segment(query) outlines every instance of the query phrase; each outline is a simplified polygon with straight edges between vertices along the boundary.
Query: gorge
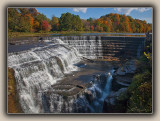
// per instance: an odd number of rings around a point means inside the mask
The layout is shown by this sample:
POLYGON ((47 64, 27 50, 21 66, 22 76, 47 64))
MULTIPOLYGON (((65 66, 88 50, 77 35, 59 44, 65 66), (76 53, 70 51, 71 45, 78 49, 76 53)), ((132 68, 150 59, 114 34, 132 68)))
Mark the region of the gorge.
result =
POLYGON ((112 76, 115 70, 113 64, 108 61, 115 61, 115 64, 122 59, 130 59, 134 57, 137 58, 143 53, 145 41, 145 37, 114 37, 92 36, 59 36, 57 37, 40 37, 35 39, 38 43, 32 44, 34 43, 28 44, 28 41, 23 41, 23 43, 20 41, 18 45, 9 45, 8 62, 8 67, 14 69, 18 95, 20 104, 24 113, 30 113, 28 114, 37 113, 103 113, 103 105, 106 98, 110 93, 112 89, 112 76), (25 45, 26 48, 21 48, 25 45))

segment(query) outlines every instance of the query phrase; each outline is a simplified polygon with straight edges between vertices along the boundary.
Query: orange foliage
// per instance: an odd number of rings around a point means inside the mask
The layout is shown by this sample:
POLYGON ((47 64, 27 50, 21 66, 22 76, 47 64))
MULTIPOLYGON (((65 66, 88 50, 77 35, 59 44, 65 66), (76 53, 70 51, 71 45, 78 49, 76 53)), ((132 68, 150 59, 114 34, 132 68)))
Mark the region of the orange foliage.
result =
POLYGON ((116 24, 119 25, 120 23, 120 19, 119 14, 115 13, 116 24))
POLYGON ((94 30, 94 26, 92 24, 91 29, 92 32, 94 30))
POLYGON ((24 15, 25 18, 26 19, 30 26, 30 32, 34 31, 33 30, 34 19, 31 14, 28 14, 24 15))
POLYGON ((40 25, 38 21, 35 21, 33 27, 34 31, 38 31, 39 27, 39 25, 40 25))
POLYGON ((104 19, 104 23, 106 26, 108 22, 105 20, 104 19))

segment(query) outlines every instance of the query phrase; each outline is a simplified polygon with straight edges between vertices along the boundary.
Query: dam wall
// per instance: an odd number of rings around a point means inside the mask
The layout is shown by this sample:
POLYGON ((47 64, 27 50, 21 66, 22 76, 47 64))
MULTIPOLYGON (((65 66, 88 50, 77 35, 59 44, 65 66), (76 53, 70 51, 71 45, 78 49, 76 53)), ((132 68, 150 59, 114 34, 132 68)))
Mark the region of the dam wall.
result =
POLYGON ((143 54, 145 43, 145 37, 112 37, 94 36, 61 36, 57 37, 44 37, 43 40, 53 40, 53 42, 57 39, 59 39, 63 41, 65 43, 71 46, 76 48, 79 52, 81 54, 85 57, 91 59, 100 59, 115 60, 119 60, 119 59, 135 57, 137 58, 140 57, 141 54, 143 54))

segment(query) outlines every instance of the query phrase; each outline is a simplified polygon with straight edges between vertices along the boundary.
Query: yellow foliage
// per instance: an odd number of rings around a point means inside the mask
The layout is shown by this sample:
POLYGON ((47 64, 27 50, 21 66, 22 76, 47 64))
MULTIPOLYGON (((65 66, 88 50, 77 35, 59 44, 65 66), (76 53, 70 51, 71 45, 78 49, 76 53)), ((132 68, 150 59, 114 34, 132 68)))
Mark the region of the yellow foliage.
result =
POLYGON ((148 55, 145 51, 144 54, 145 55, 148 60, 149 58, 149 61, 152 61, 152 53, 148 53, 148 55))

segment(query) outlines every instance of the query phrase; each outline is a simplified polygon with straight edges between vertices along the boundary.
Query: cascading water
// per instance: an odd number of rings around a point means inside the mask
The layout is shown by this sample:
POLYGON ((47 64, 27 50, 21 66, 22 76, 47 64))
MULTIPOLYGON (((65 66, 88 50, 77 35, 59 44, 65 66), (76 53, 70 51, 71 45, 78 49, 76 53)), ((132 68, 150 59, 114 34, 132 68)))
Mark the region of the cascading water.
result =
POLYGON ((8 67, 13 68, 15 71, 15 76, 17 83, 17 89, 19 93, 20 101, 19 101, 24 112, 27 113, 41 113, 45 111, 45 109, 42 104, 45 101, 42 101, 42 96, 44 92, 48 91, 49 88, 51 88, 51 85, 55 84, 57 80, 61 79, 64 75, 65 73, 69 73, 72 71, 77 71, 75 70, 79 69, 72 64, 79 62, 80 58, 78 52, 72 47, 68 47, 61 45, 50 45, 48 46, 39 48, 32 50, 22 52, 18 53, 13 53, 9 54, 8 59, 8 67))
MULTIPOLYGON (((96 113, 101 113, 103 107, 104 99, 109 95, 111 86, 113 70, 107 74, 103 74, 96 76, 91 87, 87 87, 86 89, 78 85, 70 85, 60 86, 64 89, 59 89, 57 85, 57 91, 52 85, 56 84, 57 80, 62 80, 65 76, 73 71, 77 71, 79 68, 76 66, 74 64, 80 61, 82 57, 93 59, 97 59, 99 57, 104 56, 104 51, 107 52, 108 46, 102 45, 107 41, 102 41, 101 38, 91 37, 90 38, 84 37, 74 37, 68 38, 62 37, 60 38, 50 38, 46 39, 45 43, 49 43, 47 46, 47 44, 42 47, 37 47, 30 50, 16 53, 10 53, 8 57, 8 67, 13 68, 15 72, 15 76, 17 84, 17 89, 19 94, 21 106, 25 113, 76 113, 80 112, 89 113, 87 112, 96 113), (82 88, 82 92, 77 93, 70 96, 64 96, 68 93, 74 92, 76 88, 82 88), (102 49, 106 49, 105 51, 102 49)), ((136 52, 140 54, 141 50, 141 46, 140 44, 136 52)))
POLYGON ((114 71, 115 70, 110 70, 112 71, 106 74, 98 76, 100 77, 104 77, 103 78, 99 78, 99 81, 103 81, 106 82, 102 84, 105 84, 104 88, 99 85, 100 83, 95 84, 90 88, 88 89, 91 90, 93 92, 94 96, 94 98, 90 106, 90 109, 92 113, 102 113, 103 106, 104 100, 109 94, 111 89, 112 75, 114 71))
POLYGON ((98 56, 103 56, 102 44, 100 38, 97 40, 95 40, 95 37, 91 37, 90 40, 85 39, 87 38, 81 38, 85 40, 78 40, 77 36, 76 38, 75 36, 74 41, 67 40, 63 40, 63 42, 75 47, 77 50, 78 51, 85 57, 89 58, 90 59, 97 59, 98 56))

